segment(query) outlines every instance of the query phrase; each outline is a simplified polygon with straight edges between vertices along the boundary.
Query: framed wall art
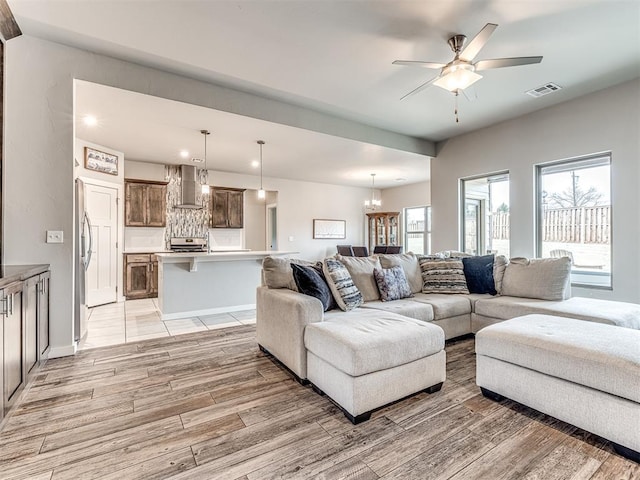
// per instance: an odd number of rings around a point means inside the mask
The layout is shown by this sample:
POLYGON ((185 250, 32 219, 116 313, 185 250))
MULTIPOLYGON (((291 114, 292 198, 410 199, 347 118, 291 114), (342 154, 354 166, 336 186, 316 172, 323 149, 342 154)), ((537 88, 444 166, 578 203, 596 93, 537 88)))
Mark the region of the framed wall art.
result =
POLYGON ((92 170, 112 175, 118 175, 118 156, 97 150, 89 147, 85 147, 85 156, 84 165, 86 169, 92 170))
POLYGON ((346 239, 346 220, 313 219, 313 239, 346 239))

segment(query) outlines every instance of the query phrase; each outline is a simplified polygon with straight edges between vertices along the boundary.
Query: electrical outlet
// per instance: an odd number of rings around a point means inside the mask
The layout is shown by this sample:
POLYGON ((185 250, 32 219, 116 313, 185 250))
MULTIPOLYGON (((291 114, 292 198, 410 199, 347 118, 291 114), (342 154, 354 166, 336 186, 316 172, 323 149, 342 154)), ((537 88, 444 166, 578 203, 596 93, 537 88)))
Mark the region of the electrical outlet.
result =
POLYGON ((288 238, 289 242, 293 242, 294 240, 294 236, 289 236, 288 238))
POLYGON ((48 230, 46 233, 46 243, 63 243, 63 231, 52 231, 48 230))

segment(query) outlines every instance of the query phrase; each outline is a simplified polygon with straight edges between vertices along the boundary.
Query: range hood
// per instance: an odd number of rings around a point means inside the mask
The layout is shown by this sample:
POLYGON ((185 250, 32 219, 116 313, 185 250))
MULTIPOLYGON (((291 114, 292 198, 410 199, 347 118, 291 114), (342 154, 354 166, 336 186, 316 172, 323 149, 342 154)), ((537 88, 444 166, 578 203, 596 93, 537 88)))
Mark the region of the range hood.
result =
POLYGON ((196 196, 197 188, 200 187, 196 182, 197 170, 195 166, 187 165, 181 165, 181 204, 175 206, 175 208, 192 209, 203 209, 202 205, 196 203, 196 196))

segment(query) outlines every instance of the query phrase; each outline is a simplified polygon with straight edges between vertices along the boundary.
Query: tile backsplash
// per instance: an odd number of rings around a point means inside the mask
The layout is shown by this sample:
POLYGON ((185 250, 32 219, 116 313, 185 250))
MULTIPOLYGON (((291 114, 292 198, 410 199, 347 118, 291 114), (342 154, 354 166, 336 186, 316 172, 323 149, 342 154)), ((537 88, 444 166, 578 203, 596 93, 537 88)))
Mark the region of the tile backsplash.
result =
POLYGON ((196 191, 196 203, 204 205, 202 209, 191 209, 175 208, 175 205, 181 204, 181 166, 165 165, 166 179, 169 182, 167 186, 167 205, 166 218, 165 241, 166 248, 169 248, 169 240, 173 237, 193 237, 206 238, 209 229, 210 209, 209 195, 196 191))

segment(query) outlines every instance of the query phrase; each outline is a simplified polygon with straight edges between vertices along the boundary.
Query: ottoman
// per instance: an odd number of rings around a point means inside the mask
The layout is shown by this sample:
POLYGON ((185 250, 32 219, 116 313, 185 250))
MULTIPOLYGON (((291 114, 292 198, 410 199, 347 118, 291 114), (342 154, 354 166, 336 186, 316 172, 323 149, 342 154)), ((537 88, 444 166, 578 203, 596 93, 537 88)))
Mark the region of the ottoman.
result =
POLYGON ((307 377, 318 393, 326 393, 343 411, 349 420, 355 424, 369 419, 372 411, 393 402, 425 389, 429 394, 440 390, 446 377, 446 355, 444 349, 444 332, 440 327, 389 312, 373 311, 359 311, 335 320, 310 324, 305 328, 304 341, 307 352, 307 377))
POLYGON ((637 462, 640 461, 640 344, 640 331, 622 327, 548 315, 535 314, 515 318, 482 329, 476 334, 477 383, 484 395, 498 401, 505 397, 603 437, 611 442, 618 453, 637 462))

